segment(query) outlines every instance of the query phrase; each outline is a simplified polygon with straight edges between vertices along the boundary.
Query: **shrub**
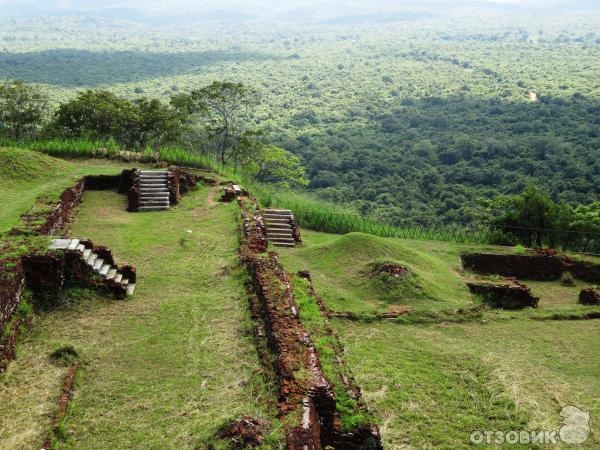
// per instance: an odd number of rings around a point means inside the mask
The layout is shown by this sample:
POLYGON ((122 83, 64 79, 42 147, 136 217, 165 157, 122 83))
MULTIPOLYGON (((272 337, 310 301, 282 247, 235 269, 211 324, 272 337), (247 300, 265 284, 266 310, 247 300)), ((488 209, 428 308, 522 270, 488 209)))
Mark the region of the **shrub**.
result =
POLYGON ((58 344, 55 349, 50 355, 50 360, 55 364, 62 366, 69 366, 78 361, 79 355, 75 348, 69 344, 58 344))
POLYGON ((569 287, 575 286, 575 282, 570 272, 563 272, 560 279, 560 284, 564 286, 571 286, 569 287))

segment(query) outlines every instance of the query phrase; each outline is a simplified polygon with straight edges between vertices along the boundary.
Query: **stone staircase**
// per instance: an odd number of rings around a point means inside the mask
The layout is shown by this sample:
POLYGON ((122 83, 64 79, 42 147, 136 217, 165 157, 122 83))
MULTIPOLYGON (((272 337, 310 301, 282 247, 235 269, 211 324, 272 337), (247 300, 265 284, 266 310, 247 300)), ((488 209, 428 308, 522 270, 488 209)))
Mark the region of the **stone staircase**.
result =
POLYGON ((129 296, 133 295, 135 288, 135 283, 130 283, 128 279, 124 278, 122 273, 118 271, 117 267, 108 264, 90 249, 81 244, 79 239, 55 239, 50 244, 48 250, 70 250, 79 252, 84 262, 98 275, 106 280, 113 280, 126 288, 127 294, 129 296))
POLYGON ((170 195, 168 185, 168 171, 140 171, 140 198, 138 211, 157 211, 169 209, 170 203, 170 195))
POLYGON ((292 211, 287 210, 264 209, 263 214, 267 236, 267 240, 275 246, 286 247, 295 247, 295 242, 292 230, 292 226, 294 219, 292 211))

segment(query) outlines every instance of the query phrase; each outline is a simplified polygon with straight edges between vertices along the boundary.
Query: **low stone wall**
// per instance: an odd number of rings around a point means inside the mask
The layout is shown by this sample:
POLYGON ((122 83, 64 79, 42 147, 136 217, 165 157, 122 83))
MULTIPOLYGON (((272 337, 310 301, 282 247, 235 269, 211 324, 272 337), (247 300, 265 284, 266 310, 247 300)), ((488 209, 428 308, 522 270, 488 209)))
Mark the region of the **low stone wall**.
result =
POLYGON ((378 431, 371 426, 358 428, 349 433, 341 433, 333 387, 324 374, 318 353, 299 316, 299 307, 296 301, 290 277, 274 252, 264 255, 268 247, 263 220, 258 213, 258 205, 251 198, 239 199, 243 214, 243 237, 240 249, 240 259, 252 277, 250 293, 252 315, 257 322, 257 336, 266 338, 270 352, 276 359, 265 357, 274 360, 274 370, 279 389, 279 418, 285 425, 286 447, 291 450, 322 449, 331 445, 341 449, 382 448, 378 431), (369 447, 365 447, 365 443, 374 443, 369 447))
POLYGON ((92 175, 84 177, 85 185, 86 190, 117 190, 120 188, 122 175, 92 175))
POLYGON ((600 264, 596 264, 589 262, 575 260, 563 257, 562 260, 565 273, 566 272, 570 272, 572 276, 581 280, 591 283, 600 283, 600 264))
POLYGON ((15 357, 14 350, 18 334, 23 322, 27 318, 13 318, 15 312, 21 300, 21 293, 24 286, 24 277, 20 261, 16 260, 2 260, 0 263, 0 373, 4 371, 8 365, 15 357))
POLYGON ((511 255, 484 253, 461 254, 461 259, 464 267, 477 273, 489 275, 499 275, 507 277, 545 281, 559 280, 563 272, 570 272, 576 278, 593 283, 600 282, 600 265, 588 262, 578 261, 563 257, 551 255, 511 255))
POLYGON ((140 204, 140 192, 141 194, 140 186, 140 182, 141 172, 137 169, 133 169, 130 174, 129 181, 130 182, 129 187, 127 191, 128 202, 128 206, 127 211, 132 212, 138 211, 140 204))
POLYGON ((21 216, 21 225, 14 227, 8 234, 15 235, 21 234, 48 235, 53 234, 65 227, 77 206, 81 200, 85 187, 85 183, 84 179, 79 179, 74 187, 64 190, 61 195, 59 200, 56 204, 48 205, 47 209, 41 210, 40 212, 26 213, 21 216))
POLYGON ((174 205, 179 203, 180 199, 180 193, 179 176, 176 171, 170 170, 168 174, 167 181, 168 188, 169 192, 169 198, 170 204, 174 205))
POLYGON ((119 184, 117 188, 118 193, 122 194, 126 194, 133 185, 134 181, 133 179, 134 173, 137 169, 124 169, 121 174, 119 184))
POLYGON ((586 305, 600 305, 600 288, 586 288, 581 291, 579 295, 579 303, 586 305))
POLYGON ((12 316, 17 307, 20 300, 20 296, 24 283, 24 278, 22 266, 19 260, 4 260, 0 262, 0 335, 12 316))
POLYGON ((530 288, 523 284, 514 281, 509 284, 477 283, 467 283, 471 292, 484 298, 485 303, 495 308, 499 308, 511 310, 522 309, 528 307, 537 307, 539 302, 539 298, 533 297, 530 288))

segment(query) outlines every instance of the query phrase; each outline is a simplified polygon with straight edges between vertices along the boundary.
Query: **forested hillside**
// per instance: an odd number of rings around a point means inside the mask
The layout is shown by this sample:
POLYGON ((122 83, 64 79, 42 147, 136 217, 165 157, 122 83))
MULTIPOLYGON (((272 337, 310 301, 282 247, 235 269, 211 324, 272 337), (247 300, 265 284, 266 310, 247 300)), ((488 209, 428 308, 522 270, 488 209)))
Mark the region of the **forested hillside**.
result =
POLYGON ((263 129, 266 141, 300 155, 310 181, 308 188, 322 198, 353 206, 360 212, 393 222, 472 222, 479 216, 481 199, 520 192, 533 183, 557 200, 574 205, 596 201, 600 190, 600 16, 592 14, 523 15, 475 10, 452 12, 379 17, 368 14, 310 24, 268 25, 258 22, 158 28, 107 19, 80 17, 33 19, 0 19, 0 77, 42 84, 54 104, 73 98, 83 88, 106 88, 127 98, 158 97, 163 99, 198 88, 216 79, 239 81, 259 92, 261 98, 252 115, 256 127, 263 129))

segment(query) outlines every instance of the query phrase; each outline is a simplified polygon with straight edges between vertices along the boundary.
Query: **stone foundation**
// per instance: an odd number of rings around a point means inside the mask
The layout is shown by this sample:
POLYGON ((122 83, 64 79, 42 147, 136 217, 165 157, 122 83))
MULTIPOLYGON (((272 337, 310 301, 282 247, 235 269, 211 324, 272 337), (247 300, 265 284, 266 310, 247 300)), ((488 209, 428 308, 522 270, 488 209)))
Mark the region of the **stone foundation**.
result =
POLYGON ((522 309, 528 307, 537 307, 539 302, 538 298, 532 296, 530 288, 514 280, 511 284, 474 283, 467 283, 470 290, 474 294, 482 296, 485 303, 495 308, 507 309, 509 310, 522 309))
POLYGON ((600 305, 600 288, 588 288, 582 290, 579 295, 579 303, 586 305, 600 305))
POLYGON ((478 273, 488 275, 499 275, 507 277, 545 281, 559 280, 563 272, 569 272, 576 278, 592 283, 600 283, 600 264, 594 264, 590 262, 580 261, 549 254, 525 255, 512 255, 481 253, 460 255, 464 267, 478 273))

